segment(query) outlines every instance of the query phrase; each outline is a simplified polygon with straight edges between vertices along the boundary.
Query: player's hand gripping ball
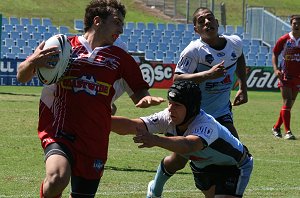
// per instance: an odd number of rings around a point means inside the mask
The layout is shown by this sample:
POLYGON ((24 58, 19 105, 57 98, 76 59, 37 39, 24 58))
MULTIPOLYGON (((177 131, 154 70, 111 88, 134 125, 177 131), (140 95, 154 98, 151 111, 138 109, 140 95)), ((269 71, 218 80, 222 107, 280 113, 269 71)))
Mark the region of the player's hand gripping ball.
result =
POLYGON ((39 67, 37 70, 37 75, 40 81, 44 84, 48 85, 53 84, 59 81, 67 69, 71 61, 72 47, 68 40, 66 35, 60 34, 52 36, 45 43, 44 49, 54 46, 58 46, 58 50, 60 50, 59 57, 59 61, 57 62, 53 62, 49 63, 49 65, 54 68, 43 67, 39 67))

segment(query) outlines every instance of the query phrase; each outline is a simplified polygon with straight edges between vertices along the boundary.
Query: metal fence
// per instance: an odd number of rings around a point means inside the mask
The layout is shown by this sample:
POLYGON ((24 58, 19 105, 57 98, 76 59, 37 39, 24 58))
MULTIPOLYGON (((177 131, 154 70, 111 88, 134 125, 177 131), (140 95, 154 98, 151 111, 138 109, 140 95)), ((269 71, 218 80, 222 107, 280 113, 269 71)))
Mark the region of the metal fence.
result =
POLYGON ((266 10, 262 7, 248 7, 246 13, 246 32, 251 35, 252 40, 253 39, 257 39, 262 40, 265 44, 271 46, 269 47, 274 46, 278 38, 284 34, 289 32, 291 31, 291 27, 289 23, 274 15, 266 10))

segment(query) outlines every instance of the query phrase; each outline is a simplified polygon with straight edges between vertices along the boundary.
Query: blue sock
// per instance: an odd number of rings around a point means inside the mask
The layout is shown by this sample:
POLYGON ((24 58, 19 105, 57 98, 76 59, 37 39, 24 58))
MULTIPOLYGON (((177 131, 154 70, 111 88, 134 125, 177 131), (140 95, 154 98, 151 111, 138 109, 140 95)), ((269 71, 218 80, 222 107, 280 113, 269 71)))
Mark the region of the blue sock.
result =
POLYGON ((165 169, 163 162, 163 159, 162 161, 158 167, 157 170, 154 180, 154 182, 151 187, 151 189, 152 193, 156 196, 161 196, 162 192, 163 192, 163 188, 165 184, 168 180, 173 174, 168 173, 165 169))

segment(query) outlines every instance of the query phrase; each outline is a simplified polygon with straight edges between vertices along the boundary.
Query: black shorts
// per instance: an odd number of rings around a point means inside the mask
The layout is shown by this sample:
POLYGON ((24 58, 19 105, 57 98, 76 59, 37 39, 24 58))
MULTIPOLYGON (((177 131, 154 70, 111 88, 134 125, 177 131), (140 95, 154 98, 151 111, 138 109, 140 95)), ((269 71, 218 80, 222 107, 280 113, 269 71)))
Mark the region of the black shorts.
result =
POLYGON ((223 125, 225 123, 233 123, 233 121, 232 114, 228 113, 229 114, 226 114, 217 118, 215 118, 219 123, 223 125))
POLYGON ((242 195, 240 195, 236 194, 236 190, 239 184, 240 169, 235 166, 223 166, 211 165, 206 167, 202 169, 197 168, 193 163, 194 162, 190 162, 190 166, 193 172, 196 187, 200 190, 203 191, 210 189, 211 187, 215 185, 215 195, 230 195, 238 197, 242 197, 242 195))
MULTIPOLYGON (((97 191, 100 180, 101 179, 97 179, 91 180, 93 179, 87 179, 73 175, 71 175, 71 194, 73 198, 94 198, 97 191)), ((49 156, 56 154, 57 155, 61 155, 67 158, 72 168, 73 160, 73 158, 71 153, 67 147, 64 144, 60 143, 52 143, 46 147, 44 151, 45 155, 45 159, 46 161, 49 156)))

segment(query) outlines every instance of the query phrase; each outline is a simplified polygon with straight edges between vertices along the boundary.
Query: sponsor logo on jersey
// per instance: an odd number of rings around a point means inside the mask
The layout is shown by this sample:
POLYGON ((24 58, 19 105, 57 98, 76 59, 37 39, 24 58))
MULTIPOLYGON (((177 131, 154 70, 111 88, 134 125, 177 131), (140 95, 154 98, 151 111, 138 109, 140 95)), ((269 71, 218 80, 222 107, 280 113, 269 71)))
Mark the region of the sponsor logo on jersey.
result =
POLYGON ((212 135, 213 129, 205 126, 201 126, 198 128, 194 129, 194 132, 192 133, 198 134, 202 136, 206 136, 204 137, 208 138, 212 135))
POLYGON ((232 56, 231 60, 233 61, 237 59, 237 56, 235 52, 233 51, 231 54, 231 58, 232 56))
POLYGON ((94 161, 93 168, 97 171, 95 172, 99 172, 103 170, 104 162, 103 164, 102 160, 98 160, 98 159, 94 161))
POLYGON ((177 65, 180 69, 184 70, 188 70, 189 66, 191 65, 192 59, 188 57, 181 57, 181 58, 178 63, 177 65))
POLYGON ((208 55, 205 55, 205 61, 209 63, 210 64, 214 61, 214 57, 210 54, 206 54, 208 55))
POLYGON ((218 82, 219 81, 211 82, 206 82, 205 84, 205 88, 208 89, 212 89, 219 86, 227 85, 232 83, 232 79, 231 81, 230 76, 228 73, 223 80, 218 82))
POLYGON ((219 52, 221 53, 217 53, 218 58, 219 57, 221 57, 225 56, 225 53, 224 52, 219 52))
POLYGON ((148 118, 151 123, 153 124, 157 123, 158 119, 157 115, 155 114, 153 115, 152 115, 148 118))
POLYGON ((98 94, 107 95, 105 96, 109 95, 110 90, 111 86, 110 84, 103 82, 96 81, 94 77, 92 76, 82 76, 78 78, 72 77, 64 77, 63 81, 61 83, 62 88, 67 89, 71 89, 76 93, 80 92, 84 92, 90 95, 96 96, 98 94))

